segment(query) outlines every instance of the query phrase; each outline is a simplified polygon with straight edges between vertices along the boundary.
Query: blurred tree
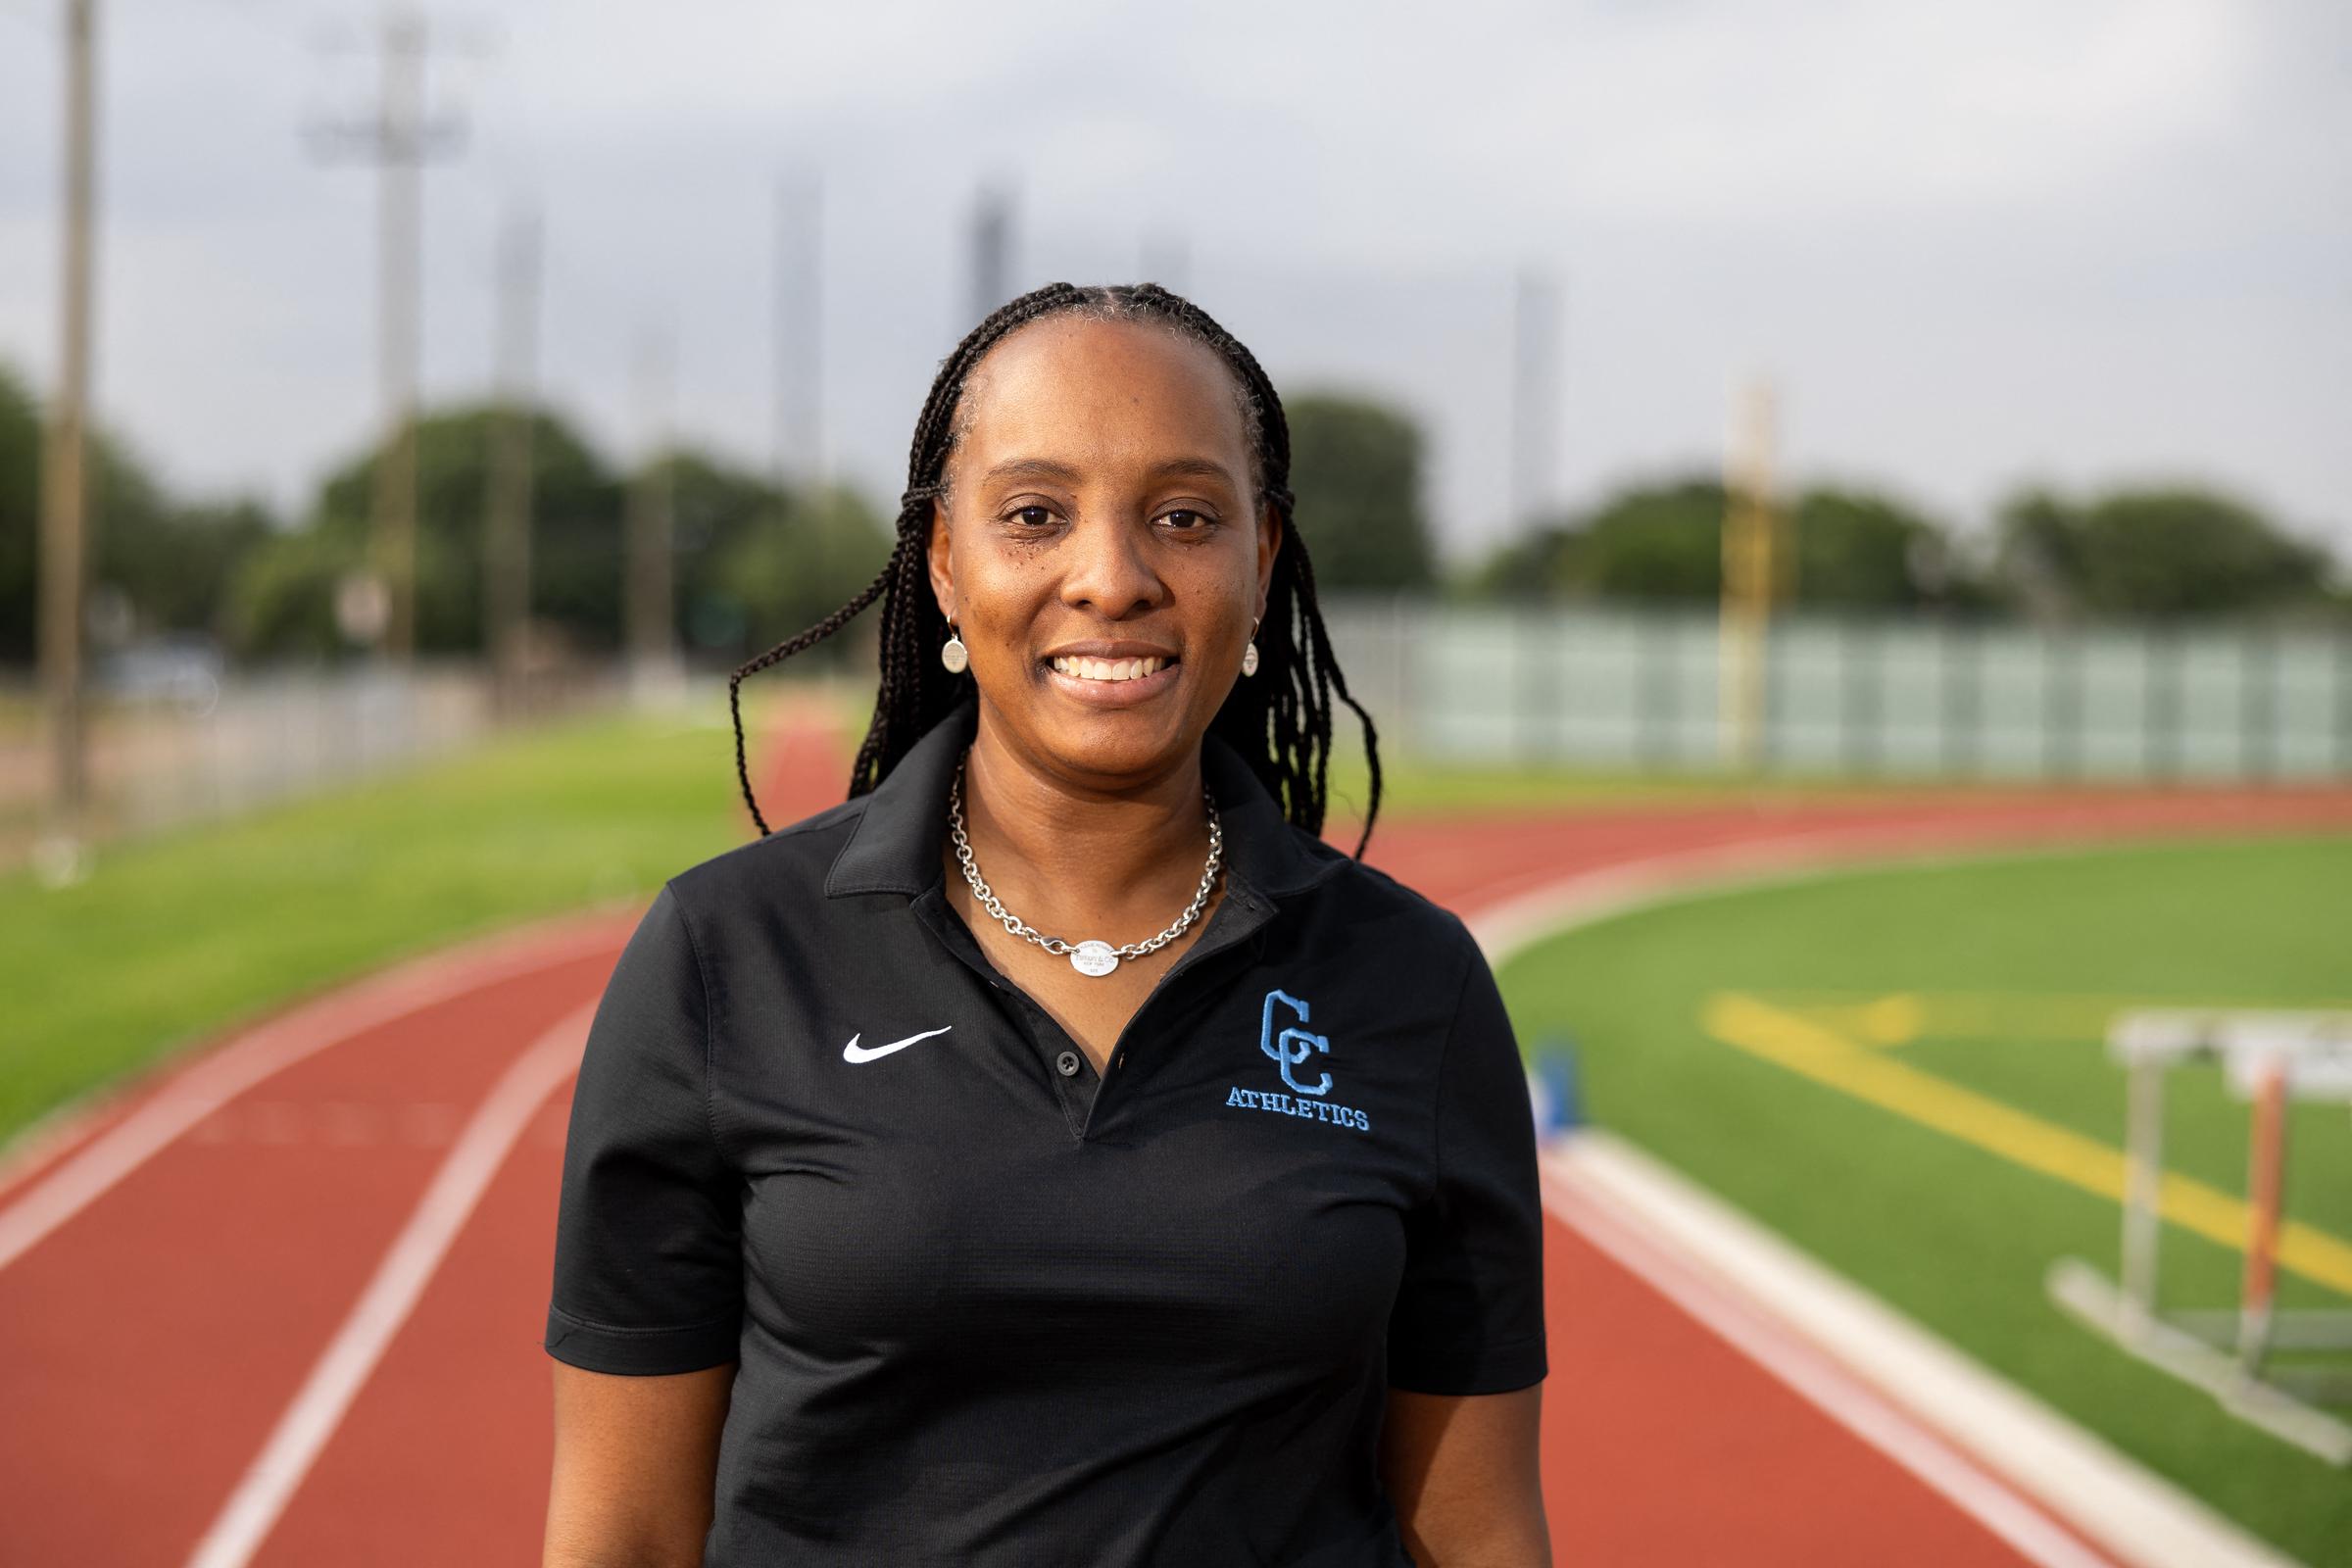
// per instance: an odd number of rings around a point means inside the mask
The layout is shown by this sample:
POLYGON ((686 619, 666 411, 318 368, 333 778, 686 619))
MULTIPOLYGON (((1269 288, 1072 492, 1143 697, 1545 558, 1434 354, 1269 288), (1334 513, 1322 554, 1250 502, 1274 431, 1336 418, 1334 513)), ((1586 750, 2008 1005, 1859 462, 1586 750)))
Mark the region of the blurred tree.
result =
POLYGON ((1574 595, 1648 601, 1715 601, 1721 592, 1721 536, 1726 497, 1719 479, 1694 477, 1627 490, 1608 501, 1563 539, 1553 564, 1552 582, 1574 595))
MULTIPOLYGON (((668 465, 679 635, 686 652, 738 661, 822 617, 867 583, 889 554, 889 538, 872 510, 844 489, 815 498, 778 492, 768 481, 705 453, 680 449, 648 461, 668 465)), ((534 431, 533 617, 568 646, 592 652, 614 652, 622 643, 625 495, 639 475, 613 474, 565 422, 543 411, 534 431)), ((492 408, 471 407, 430 415, 419 425, 418 647, 422 653, 480 652, 481 587, 492 408)), ((327 478, 308 525, 254 552, 234 598, 240 651, 328 653, 343 647, 331 610, 337 581, 366 561, 374 455, 369 452, 327 478)))
MULTIPOLYGON (((186 505, 175 503, 122 441, 102 431, 91 434, 87 459, 89 479, 90 589, 94 602, 116 596, 131 612, 121 632, 132 638, 167 631, 200 632, 220 638, 227 585, 239 560, 271 532, 270 514, 256 501, 186 505)), ((35 658, 39 492, 42 452, 41 415, 27 388, 6 367, 0 367, 0 662, 28 663, 35 658)))
POLYGON ((2333 563, 2325 547, 2288 536, 2248 505, 2213 490, 2190 486, 2119 490, 2080 504, 2039 488, 2022 491, 2005 504, 1998 518, 1995 568, 2003 584, 2027 611, 2047 617, 2081 612, 2162 618, 2326 605, 2331 600, 2327 584, 2333 563))
MULTIPOLYGON (((613 648, 620 639, 620 489, 599 460, 563 420, 541 411, 533 434, 532 605, 535 617, 555 622, 585 647, 613 648)), ((347 648, 334 628, 333 596, 340 577, 368 564, 375 451, 369 450, 328 476, 303 528, 268 539, 244 560, 232 598, 231 644, 242 654, 329 653, 347 648), (287 594, 313 602, 288 606, 287 594)), ((494 407, 474 406, 428 415, 418 422, 417 650, 428 655, 481 650, 485 506, 494 407)))
POLYGON ((165 631, 199 632, 225 643, 228 632, 227 604, 229 584, 245 557, 276 533, 270 514, 259 501, 241 500, 185 506, 172 504, 135 465, 106 442, 97 451, 95 583, 120 589, 134 610, 134 635, 165 631))
POLYGON ((40 416, 29 390, 9 367, 0 363, 0 662, 29 664, 36 656, 37 550, 39 497, 40 416))
MULTIPOLYGON (((1549 518, 1492 555, 1468 579, 1471 591, 1482 596, 1713 603, 1720 594, 1725 491, 1719 479, 1696 475, 1642 484, 1618 492, 1587 515, 1549 518)), ((1940 527, 1886 496, 1859 490, 1818 486, 1800 493, 1794 502, 1795 598, 1799 605, 1846 608, 1896 608, 1934 603, 1981 606, 1986 600, 1963 555, 1940 527)))
POLYGON ((1473 594, 1490 597, 1581 600, 1598 598, 1674 601, 1712 600, 1718 593, 1724 493, 1718 480, 1690 478, 1635 486, 1618 493, 1588 514, 1548 517, 1492 555, 1465 578, 1473 594))
POLYGON ((227 587, 221 614, 229 649, 240 657, 330 659, 349 651, 336 625, 334 600, 339 578, 359 558, 353 544, 316 527, 267 538, 239 560, 227 587))
POLYGON ((1457 575, 1453 584, 1457 596, 1470 599, 1535 600, 1568 595, 1564 580, 1577 523, 1574 518, 1556 517, 1538 522, 1457 575))
POLYGON ((1983 606, 1987 599, 1951 537, 1939 525, 1883 494, 1825 486, 1808 489, 1798 496, 1793 516, 1796 545, 1795 599, 1799 605, 1846 608, 1915 608, 1934 604, 1983 606))
MULTIPOLYGON (((681 635, 687 647, 738 662, 824 618, 868 584, 890 554, 891 536, 874 511, 846 488, 785 491, 707 456, 688 453, 674 459, 671 478, 677 542, 680 554, 681 635)), ((845 648, 827 643, 802 657, 825 662, 839 659, 845 648)))
POLYGON ((1285 401, 1292 446, 1291 480, 1300 536, 1308 542, 1318 590, 1427 588, 1437 579, 1434 552, 1422 501, 1423 435, 1409 415, 1389 406, 1349 395, 1310 392, 1285 401))

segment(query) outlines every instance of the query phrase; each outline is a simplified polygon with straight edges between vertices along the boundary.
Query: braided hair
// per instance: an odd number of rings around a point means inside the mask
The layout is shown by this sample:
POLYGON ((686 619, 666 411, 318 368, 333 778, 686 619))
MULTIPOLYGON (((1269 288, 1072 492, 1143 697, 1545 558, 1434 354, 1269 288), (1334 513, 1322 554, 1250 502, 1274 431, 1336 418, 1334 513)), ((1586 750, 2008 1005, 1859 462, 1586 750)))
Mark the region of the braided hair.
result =
POLYGON ((1084 287, 1056 281, 1011 300, 975 326, 942 365, 914 428, 892 554, 872 582, 823 620, 738 666, 728 681, 738 774, 750 812, 763 836, 770 831, 754 798, 746 759, 739 694, 741 680, 831 636, 879 598, 886 598, 880 636, 881 676, 873 715, 852 769, 849 797, 870 792, 912 745, 972 691, 970 671, 950 673, 938 659, 949 629, 926 581, 934 502, 946 496, 946 466, 965 426, 960 397, 972 369, 995 345, 1022 325, 1050 317, 1151 321, 1210 347, 1236 378, 1259 497, 1277 510, 1283 528, 1256 641, 1261 661, 1257 674, 1238 682, 1211 721, 1211 729, 1233 745, 1296 825, 1319 837, 1325 814, 1335 693, 1358 715, 1370 768, 1370 800, 1355 855, 1362 856, 1381 801, 1381 773, 1373 719, 1348 690, 1324 626, 1307 551, 1293 522, 1289 429, 1279 397, 1251 353, 1192 302, 1152 283, 1084 287))

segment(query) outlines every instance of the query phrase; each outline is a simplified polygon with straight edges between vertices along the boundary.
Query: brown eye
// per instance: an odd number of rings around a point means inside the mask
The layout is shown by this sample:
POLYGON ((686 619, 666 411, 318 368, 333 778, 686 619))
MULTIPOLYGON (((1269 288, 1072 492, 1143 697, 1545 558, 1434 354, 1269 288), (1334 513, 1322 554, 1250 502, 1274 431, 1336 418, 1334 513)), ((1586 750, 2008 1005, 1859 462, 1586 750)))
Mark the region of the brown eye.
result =
POLYGON ((1163 520, 1186 519, 1178 523, 1178 531, 1200 531, 1214 521, 1204 514, 1187 509, 1177 509, 1163 514, 1163 520))
POLYGON ((1052 519, 1052 514, 1045 506, 1031 505, 1016 509, 1008 514, 1006 520, 1017 522, 1025 526, 1040 527, 1048 525, 1052 519))

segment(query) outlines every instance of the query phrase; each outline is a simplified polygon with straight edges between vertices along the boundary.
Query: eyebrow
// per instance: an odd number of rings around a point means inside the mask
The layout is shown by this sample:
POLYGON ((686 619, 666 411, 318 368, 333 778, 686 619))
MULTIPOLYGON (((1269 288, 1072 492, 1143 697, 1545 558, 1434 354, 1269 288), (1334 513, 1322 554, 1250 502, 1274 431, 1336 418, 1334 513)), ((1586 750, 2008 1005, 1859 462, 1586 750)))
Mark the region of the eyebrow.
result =
MULTIPOLYGON (((1050 459, 1014 459, 993 466, 982 477, 982 482, 992 484, 1010 480, 1033 479, 1071 484, 1077 483, 1082 476, 1077 469, 1050 459)), ((1154 478, 1211 477, 1231 485, 1236 482, 1233 474, 1225 466, 1204 458, 1179 457, 1152 466, 1146 477, 1154 478)))

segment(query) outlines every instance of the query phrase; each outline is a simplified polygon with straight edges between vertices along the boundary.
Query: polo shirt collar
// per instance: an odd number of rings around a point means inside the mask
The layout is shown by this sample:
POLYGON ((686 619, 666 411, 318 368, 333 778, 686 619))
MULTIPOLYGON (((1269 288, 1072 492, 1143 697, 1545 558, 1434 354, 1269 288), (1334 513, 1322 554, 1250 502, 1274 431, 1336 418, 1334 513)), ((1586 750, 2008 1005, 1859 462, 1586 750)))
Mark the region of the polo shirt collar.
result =
MULTIPOLYGON (((977 733, 978 700, 968 697, 915 743, 871 792, 852 837, 835 858, 824 884, 828 897, 880 892, 919 895, 943 879, 941 859, 947 833, 948 793, 959 759, 977 733)), ((1287 820, 1275 799, 1231 743, 1211 731, 1202 738, 1202 779, 1218 803, 1227 873, 1233 883, 1270 898, 1298 892, 1328 876, 1338 860, 1313 857, 1287 820)))

